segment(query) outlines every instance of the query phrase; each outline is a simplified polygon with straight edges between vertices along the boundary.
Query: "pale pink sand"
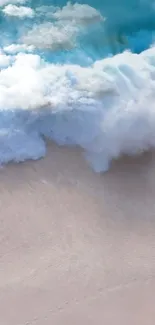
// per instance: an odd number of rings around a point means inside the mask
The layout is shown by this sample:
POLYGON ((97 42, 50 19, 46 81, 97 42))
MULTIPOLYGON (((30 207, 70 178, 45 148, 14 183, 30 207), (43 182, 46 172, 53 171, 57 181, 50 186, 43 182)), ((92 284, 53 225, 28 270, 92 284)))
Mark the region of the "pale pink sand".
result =
POLYGON ((108 173, 103 175, 95 174, 85 162, 78 150, 62 148, 53 145, 48 148, 48 156, 43 160, 16 165, 10 165, 0 170, 0 325, 117 325, 155 325, 155 158, 152 153, 136 159, 123 159, 114 165, 108 173))

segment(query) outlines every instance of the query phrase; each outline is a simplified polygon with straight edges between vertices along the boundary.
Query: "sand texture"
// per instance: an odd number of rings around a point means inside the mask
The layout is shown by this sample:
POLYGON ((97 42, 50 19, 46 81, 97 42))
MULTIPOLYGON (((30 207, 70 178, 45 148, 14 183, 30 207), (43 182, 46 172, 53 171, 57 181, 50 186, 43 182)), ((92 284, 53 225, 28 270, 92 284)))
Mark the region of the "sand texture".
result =
POLYGON ((0 169, 0 325, 7 325, 155 325, 155 173, 155 156, 151 153, 135 159, 131 158, 125 158, 114 164, 109 172, 103 175, 94 173, 83 159, 80 151, 76 149, 60 148, 55 145, 49 145, 46 158, 36 162, 27 162, 23 164, 11 164, 0 169))

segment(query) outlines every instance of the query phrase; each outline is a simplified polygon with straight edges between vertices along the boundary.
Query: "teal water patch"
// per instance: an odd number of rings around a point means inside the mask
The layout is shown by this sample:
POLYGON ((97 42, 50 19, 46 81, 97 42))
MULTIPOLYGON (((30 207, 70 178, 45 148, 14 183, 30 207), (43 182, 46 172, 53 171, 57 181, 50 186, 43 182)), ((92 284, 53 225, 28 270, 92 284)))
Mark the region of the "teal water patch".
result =
POLYGON ((54 1, 49 0, 17 1, 17 3, 3 0, 6 5, 1 7, 0 21, 1 27, 1 47, 5 46, 11 43, 25 43, 36 46, 34 51, 50 62, 57 63, 75 63, 86 66, 97 60, 105 57, 114 55, 127 49, 133 52, 139 53, 148 48, 154 42, 155 18, 155 11, 153 1, 137 0, 131 0, 130 2, 126 0, 96 1, 91 0, 81 1, 72 1, 67 4, 64 0, 54 1), (22 8, 20 6, 30 8, 34 11, 34 16, 26 14, 21 17, 19 13, 22 8), (20 7, 17 13, 17 8, 12 6, 20 7))

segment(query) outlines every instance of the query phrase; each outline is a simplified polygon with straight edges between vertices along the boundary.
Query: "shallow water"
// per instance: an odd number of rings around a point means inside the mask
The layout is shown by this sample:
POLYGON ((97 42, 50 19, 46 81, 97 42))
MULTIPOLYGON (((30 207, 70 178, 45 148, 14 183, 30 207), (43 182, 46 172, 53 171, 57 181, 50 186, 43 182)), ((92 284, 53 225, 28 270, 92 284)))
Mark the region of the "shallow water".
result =
POLYGON ((0 0, 1 9, 0 20, 1 25, 0 82, 0 160, 2 164, 13 160, 18 162, 27 159, 38 159, 46 154, 45 136, 63 145, 79 145, 84 149, 86 156, 96 171, 104 171, 108 169, 111 160, 125 153, 133 155, 155 147, 155 111, 154 106, 155 62, 154 34, 155 24, 155 6, 153 1, 138 0, 126 1, 121 0, 101 1, 72 2, 68 3, 64 1, 52 1, 0 0))

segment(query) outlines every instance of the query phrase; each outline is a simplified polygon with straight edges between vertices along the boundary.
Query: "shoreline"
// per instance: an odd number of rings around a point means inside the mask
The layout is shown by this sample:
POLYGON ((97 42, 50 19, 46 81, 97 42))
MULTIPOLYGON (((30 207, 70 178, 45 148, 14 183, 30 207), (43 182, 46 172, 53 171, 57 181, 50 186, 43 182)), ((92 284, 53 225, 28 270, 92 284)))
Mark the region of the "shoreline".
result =
POLYGON ((104 174, 95 174, 84 159, 79 149, 73 148, 59 147, 54 144, 48 144, 47 156, 39 161, 28 161, 23 163, 4 166, 0 171, 0 188, 1 192, 0 203, 0 248, 0 320, 3 325, 19 325, 32 324, 36 325, 93 324, 119 325, 130 324, 153 325, 155 321, 154 303, 155 293, 155 264, 154 260, 155 252, 155 206, 154 202, 155 192, 155 153, 147 153, 140 157, 124 158, 114 163, 110 170, 104 174))

